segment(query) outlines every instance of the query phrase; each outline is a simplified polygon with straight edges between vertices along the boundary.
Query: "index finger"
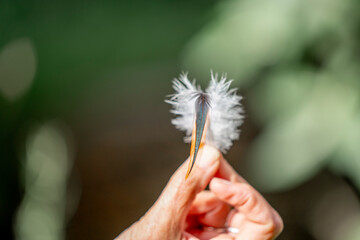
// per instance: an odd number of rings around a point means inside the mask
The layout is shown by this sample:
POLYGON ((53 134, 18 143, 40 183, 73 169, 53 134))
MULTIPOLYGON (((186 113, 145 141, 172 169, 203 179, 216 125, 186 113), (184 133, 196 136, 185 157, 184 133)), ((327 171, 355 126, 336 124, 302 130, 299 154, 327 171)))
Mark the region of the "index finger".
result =
MULTIPOLYGON (((262 195, 247 183, 234 183, 228 182, 222 179, 214 178, 210 184, 210 188, 212 192, 222 200, 231 205, 234 206, 237 211, 245 216, 249 220, 257 224, 263 225, 274 226, 273 230, 276 231, 275 227, 281 228, 281 219, 277 213, 265 199, 261 196, 262 195), (280 221, 277 219, 280 218, 280 221)), ((238 215, 235 214, 232 218, 228 219, 235 225, 239 225, 243 220, 242 216, 238 214, 238 215)))

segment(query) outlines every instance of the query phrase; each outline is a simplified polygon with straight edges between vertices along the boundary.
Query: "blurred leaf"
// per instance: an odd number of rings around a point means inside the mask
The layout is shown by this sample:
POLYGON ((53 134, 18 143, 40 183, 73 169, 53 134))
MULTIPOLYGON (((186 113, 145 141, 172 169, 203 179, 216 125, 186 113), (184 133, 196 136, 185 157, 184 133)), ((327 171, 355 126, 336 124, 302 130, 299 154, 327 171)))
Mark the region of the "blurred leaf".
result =
POLYGON ((60 240, 65 238, 65 228, 66 196, 68 175, 72 164, 70 156, 69 142, 66 138, 65 133, 59 124, 49 123, 39 128, 29 137, 26 152, 27 152, 23 170, 25 175, 25 196, 18 211, 15 228, 18 240, 36 240, 40 239, 55 240, 60 240))
POLYGON ((218 5, 218 16, 193 39, 186 48, 184 55, 184 67, 200 78, 207 79, 209 69, 221 72, 226 72, 237 80, 241 86, 248 83, 258 73, 270 66, 275 66, 282 63, 301 61, 305 49, 315 43, 319 42, 314 50, 313 54, 320 54, 325 59, 332 49, 332 42, 338 42, 350 37, 348 32, 356 26, 356 18, 346 21, 348 13, 355 13, 352 9, 353 5, 351 0, 335 0, 325 1, 321 0, 309 1, 298 0, 292 1, 275 0, 271 1, 256 0, 246 1, 229 0, 218 5))
MULTIPOLYGON (((36 49, 38 61, 37 75, 26 100, 26 114, 31 114, 36 116, 49 113, 58 115, 66 109, 74 108, 74 104, 78 101, 77 96, 89 87, 96 86, 102 86, 104 82, 103 76, 122 71, 139 71, 136 67, 143 68, 147 66, 161 65, 170 66, 178 71, 176 59, 187 40, 206 22, 205 13, 212 7, 213 1, 197 1, 193 2, 173 1, 156 1, 152 2, 137 0, 135 1, 92 1, 88 2, 78 1, 16 1, 8 2, 0 11, 5 13, 0 18, 4 22, 0 22, 0 47, 16 38, 24 35, 30 37, 36 49)), ((135 83, 125 78, 116 78, 122 88, 149 80, 145 78, 139 78, 135 83)), ((163 78, 153 78, 162 82, 163 78)))
POLYGON ((254 178, 255 183, 263 189, 268 191, 273 190, 287 189, 293 187, 311 177, 324 165, 327 158, 341 141, 356 109, 359 98, 357 91, 349 86, 340 83, 333 79, 328 75, 324 73, 317 77, 314 87, 311 91, 307 100, 299 106, 297 111, 281 119, 277 119, 267 125, 265 132, 259 136, 250 151, 251 157, 249 161, 251 173, 254 178))
POLYGON ((334 155, 332 159, 334 159, 330 162, 330 166, 337 174, 344 175, 350 178, 359 190, 360 188, 360 146, 359 148, 360 142, 360 114, 359 114, 353 118, 346 129, 344 129, 345 133, 345 136, 340 145, 338 149, 334 155))
POLYGON ((308 69, 300 68, 293 68, 287 67, 273 72, 267 77, 260 82, 251 89, 247 101, 250 106, 250 111, 255 120, 262 124, 265 124, 269 121, 273 121, 276 119, 282 118, 297 111, 307 99, 312 89, 315 76, 314 72, 308 69))
POLYGON ((313 234, 314 238, 320 240, 354 240, 359 238, 353 238, 355 235, 351 237, 349 233, 353 234, 357 231, 354 224, 360 220, 360 204, 355 193, 353 191, 344 181, 341 185, 335 185, 318 199, 312 202, 309 208, 309 214, 307 214, 307 226, 313 234))
POLYGON ((26 39, 17 39, 12 41, 6 45, 4 47, 0 52, 0 92, 9 100, 14 100, 22 95, 30 86, 34 78, 35 74, 36 66, 36 62, 35 51, 31 41, 25 38, 26 39))
POLYGON ((219 6, 219 15, 214 22, 196 36, 189 44, 185 52, 185 68, 190 70, 194 74, 200 76, 208 75, 209 69, 213 69, 214 71, 225 72, 234 77, 241 83, 245 82, 247 78, 263 67, 270 65, 282 59, 293 55, 295 50, 297 50, 300 38, 298 37, 294 14, 296 9, 296 1, 229 1, 219 6))

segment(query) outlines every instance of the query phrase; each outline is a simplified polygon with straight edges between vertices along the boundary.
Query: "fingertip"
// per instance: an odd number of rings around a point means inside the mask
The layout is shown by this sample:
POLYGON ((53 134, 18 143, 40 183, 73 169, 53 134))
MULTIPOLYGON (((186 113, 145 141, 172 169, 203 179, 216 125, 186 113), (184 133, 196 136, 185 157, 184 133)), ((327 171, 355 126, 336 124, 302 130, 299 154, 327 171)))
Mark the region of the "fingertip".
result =
POLYGON ((209 188, 215 193, 220 193, 226 191, 227 191, 231 184, 229 181, 219 178, 215 177, 211 180, 209 188))
POLYGON ((221 154, 219 150, 209 145, 205 145, 202 150, 202 154, 196 164, 202 169, 206 171, 208 171, 208 169, 216 164, 220 164, 220 160, 221 154))

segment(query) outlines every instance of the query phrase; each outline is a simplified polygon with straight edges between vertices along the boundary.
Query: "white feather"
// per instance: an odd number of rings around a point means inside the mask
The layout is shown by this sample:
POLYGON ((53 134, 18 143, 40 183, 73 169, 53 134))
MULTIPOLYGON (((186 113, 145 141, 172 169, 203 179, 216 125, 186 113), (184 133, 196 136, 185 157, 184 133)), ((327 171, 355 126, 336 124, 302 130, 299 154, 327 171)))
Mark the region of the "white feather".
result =
MULTIPOLYGON (((206 141, 219 149, 225 153, 232 145, 232 141, 237 140, 240 134, 239 126, 243 123, 243 109, 240 102, 243 97, 236 95, 236 89, 230 89, 231 80, 227 81, 225 74, 218 81, 218 75, 211 73, 211 80, 209 85, 205 92, 209 96, 210 102, 209 128, 206 141)), ((200 87, 196 87, 195 80, 191 83, 186 74, 181 74, 179 78, 173 80, 173 87, 175 92, 167 102, 172 105, 173 109, 170 111, 177 116, 172 120, 172 124, 178 129, 186 132, 185 142, 191 142, 191 136, 194 125, 195 105, 195 95, 202 91, 200 87)))

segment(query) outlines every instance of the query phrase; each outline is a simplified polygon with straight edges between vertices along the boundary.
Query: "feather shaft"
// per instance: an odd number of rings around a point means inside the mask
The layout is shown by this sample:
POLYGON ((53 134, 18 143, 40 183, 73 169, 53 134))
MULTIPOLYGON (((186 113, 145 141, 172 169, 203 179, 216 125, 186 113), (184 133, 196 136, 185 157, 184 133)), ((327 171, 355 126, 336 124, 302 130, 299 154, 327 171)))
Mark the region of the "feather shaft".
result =
POLYGON ((200 149, 204 144, 206 128, 206 122, 209 110, 209 104, 207 95, 203 93, 199 93, 196 99, 195 104, 195 124, 192 136, 192 140, 190 152, 190 161, 186 177, 187 178, 192 170, 198 155, 200 149))

